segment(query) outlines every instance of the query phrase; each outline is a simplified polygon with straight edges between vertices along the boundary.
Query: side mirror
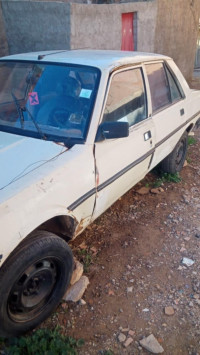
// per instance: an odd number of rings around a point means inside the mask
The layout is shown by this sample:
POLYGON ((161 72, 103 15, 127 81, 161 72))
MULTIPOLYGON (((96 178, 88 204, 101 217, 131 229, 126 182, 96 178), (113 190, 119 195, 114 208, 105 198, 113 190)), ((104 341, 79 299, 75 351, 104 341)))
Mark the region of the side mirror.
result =
POLYGON ((129 123, 127 122, 123 122, 117 121, 115 122, 105 122, 101 123, 98 129, 95 141, 97 142, 106 139, 110 139, 128 137, 129 135, 129 123))

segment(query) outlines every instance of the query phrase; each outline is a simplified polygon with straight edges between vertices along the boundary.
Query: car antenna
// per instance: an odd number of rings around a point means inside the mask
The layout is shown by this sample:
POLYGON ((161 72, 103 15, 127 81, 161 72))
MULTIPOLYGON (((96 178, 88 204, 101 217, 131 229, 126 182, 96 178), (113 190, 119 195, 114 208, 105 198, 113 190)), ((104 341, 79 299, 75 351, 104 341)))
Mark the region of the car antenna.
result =
MULTIPOLYGON (((61 51, 49 53, 47 54, 38 55, 38 60, 42 60, 45 56, 47 56, 60 53, 64 52, 69 51, 69 50, 61 50, 61 51)), ((90 47, 81 47, 83 48, 78 48, 70 49, 73 50, 76 51, 74 50, 86 49, 90 49, 90 47)))
POLYGON ((60 53, 68 51, 69 50, 61 50, 57 52, 53 52, 45 54, 38 55, 38 60, 41 60, 45 57, 51 55, 60 53))

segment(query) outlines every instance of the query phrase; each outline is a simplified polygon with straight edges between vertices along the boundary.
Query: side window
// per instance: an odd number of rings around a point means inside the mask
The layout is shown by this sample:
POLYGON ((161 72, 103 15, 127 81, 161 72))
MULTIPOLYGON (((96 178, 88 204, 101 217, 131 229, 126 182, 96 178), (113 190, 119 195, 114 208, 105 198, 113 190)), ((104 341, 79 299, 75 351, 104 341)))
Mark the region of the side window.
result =
POLYGON ((152 64, 148 64, 146 65, 146 69, 150 87, 152 103, 152 107, 154 113, 155 112, 168 105, 171 103, 171 96, 168 81, 164 67, 162 63, 154 63, 152 64))
POLYGON ((103 121, 121 121, 128 122, 130 127, 131 126, 143 120, 147 117, 146 96, 143 79, 142 72, 140 68, 136 68, 136 69, 124 71, 114 75, 110 86, 103 118, 103 121))
POLYGON ((176 83, 174 78, 168 68, 166 66, 166 70, 169 83, 171 94, 171 98, 172 102, 174 102, 179 100, 183 97, 182 96, 178 87, 177 83, 176 83))

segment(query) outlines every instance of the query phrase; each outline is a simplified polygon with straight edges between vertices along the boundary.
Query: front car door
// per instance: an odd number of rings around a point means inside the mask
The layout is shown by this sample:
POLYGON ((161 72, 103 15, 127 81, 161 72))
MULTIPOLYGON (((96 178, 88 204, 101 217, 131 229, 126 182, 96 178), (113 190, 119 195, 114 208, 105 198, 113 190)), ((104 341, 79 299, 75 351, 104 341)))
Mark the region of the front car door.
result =
POLYGON ((122 195, 127 191, 135 184, 145 176, 148 171, 149 166, 154 149, 154 126, 152 120, 148 115, 147 98, 147 93, 142 66, 138 66, 130 69, 122 70, 113 73, 110 78, 108 90, 103 112, 102 122, 124 121, 129 123, 129 136, 125 138, 110 139, 95 143, 95 151, 97 182, 97 194, 96 203, 93 216, 93 220, 96 218, 122 195))

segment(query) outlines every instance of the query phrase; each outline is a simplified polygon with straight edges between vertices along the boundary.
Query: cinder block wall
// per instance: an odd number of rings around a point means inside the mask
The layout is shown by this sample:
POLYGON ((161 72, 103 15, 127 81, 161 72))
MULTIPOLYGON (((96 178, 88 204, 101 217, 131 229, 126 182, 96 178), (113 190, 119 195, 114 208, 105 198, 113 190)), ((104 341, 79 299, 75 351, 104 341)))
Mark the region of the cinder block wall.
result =
POLYGON ((156 30, 155 43, 154 51, 160 53, 170 56, 173 58, 182 71, 186 79, 190 79, 194 69, 194 64, 198 31, 198 26, 200 15, 200 0, 158 0, 158 6, 156 30))
MULTIPOLYGON (((7 54, 9 45, 9 53, 14 53, 54 49, 96 48, 99 49, 121 49, 121 14, 128 12, 137 12, 137 51, 155 52, 168 55, 172 57, 180 68, 187 79, 191 77, 193 72, 199 19, 200 15, 200 0, 161 0, 143 1, 109 4, 96 4, 66 3, 71 0, 62 0, 65 2, 53 1, 11 1, 5 0, 0 3, 0 55, 7 54), (6 36, 3 24, 3 18, 6 31, 6 36)), ((73 2, 82 0, 72 0, 73 2)))
POLYGON ((70 4, 68 3, 57 2, 15 1, 2 1, 2 8, 10 54, 44 50, 59 49, 70 49, 70 4))
POLYGON ((0 0, 0 56, 3 56, 8 54, 8 45, 6 36, 5 29, 4 21, 2 11, 2 3, 0 0))

